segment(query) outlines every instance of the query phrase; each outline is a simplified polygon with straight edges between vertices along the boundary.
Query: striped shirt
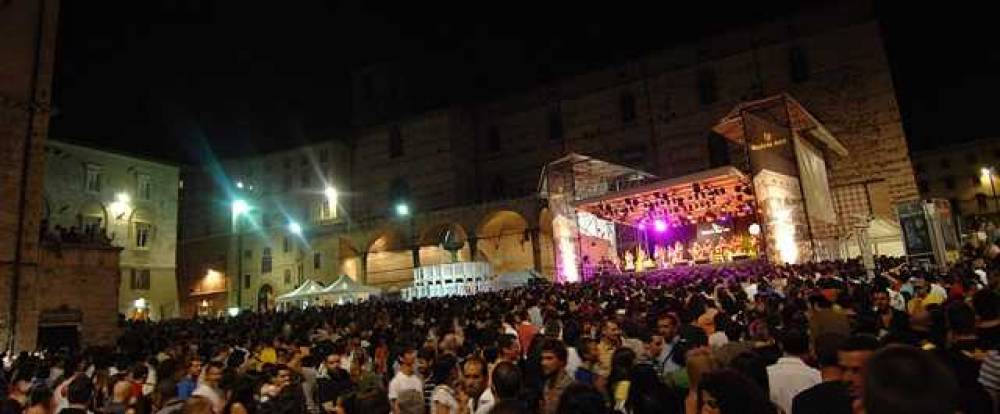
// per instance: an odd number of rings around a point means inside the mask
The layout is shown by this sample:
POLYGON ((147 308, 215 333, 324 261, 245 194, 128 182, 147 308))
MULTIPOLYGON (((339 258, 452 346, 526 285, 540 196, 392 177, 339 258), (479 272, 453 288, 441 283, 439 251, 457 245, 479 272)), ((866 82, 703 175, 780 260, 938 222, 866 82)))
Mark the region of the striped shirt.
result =
POLYGON ((996 350, 991 350, 988 353, 986 358, 981 365, 979 377, 979 383, 983 385, 983 387, 992 392, 1000 392, 1000 351, 996 350))

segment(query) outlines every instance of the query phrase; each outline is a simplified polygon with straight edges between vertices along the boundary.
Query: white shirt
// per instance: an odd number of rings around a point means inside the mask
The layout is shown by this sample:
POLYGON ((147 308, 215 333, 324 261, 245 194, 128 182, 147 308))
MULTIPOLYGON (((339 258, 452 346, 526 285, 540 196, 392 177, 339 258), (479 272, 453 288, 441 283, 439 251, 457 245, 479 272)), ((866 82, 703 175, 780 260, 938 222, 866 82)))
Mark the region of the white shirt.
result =
POLYGON ((211 403, 215 412, 220 413, 223 411, 225 404, 225 400, 218 392, 218 391, 203 382, 200 382, 192 393, 192 396, 199 396, 207 398, 211 403))
POLYGON ((488 414, 491 409, 495 403, 493 395, 491 389, 487 388, 480 396, 478 399, 478 407, 472 403, 474 402, 471 398, 468 403, 470 411, 474 414, 488 414))
POLYGON ((808 366, 799 357, 786 356, 781 358, 774 364, 767 367, 771 401, 777 405, 786 413, 791 413, 792 403, 793 398, 802 391, 823 382, 819 371, 808 366))
POLYGON ((575 375, 578 369, 582 364, 582 360, 579 356, 578 352, 575 347, 567 347, 567 363, 565 369, 570 378, 576 378, 575 375))
POLYGON ((423 382, 416 373, 409 375, 404 374, 402 371, 398 371, 397 373, 390 382, 388 388, 388 396, 389 400, 397 400, 400 393, 407 390, 414 390, 423 395, 423 382))

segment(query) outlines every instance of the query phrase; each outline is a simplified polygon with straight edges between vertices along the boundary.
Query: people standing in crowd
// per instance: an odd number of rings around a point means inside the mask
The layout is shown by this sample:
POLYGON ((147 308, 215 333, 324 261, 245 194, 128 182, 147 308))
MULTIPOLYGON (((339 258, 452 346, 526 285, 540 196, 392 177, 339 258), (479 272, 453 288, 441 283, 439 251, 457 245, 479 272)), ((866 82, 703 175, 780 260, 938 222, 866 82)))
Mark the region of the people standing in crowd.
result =
POLYGON ((859 404, 865 414, 888 414, 892 413, 925 414, 956 413, 958 409, 958 386, 951 372, 930 354, 914 347, 902 345, 891 345, 871 355, 867 360, 867 366, 862 378, 862 404, 859 404))
POLYGON ((807 333, 795 330, 791 330, 783 335, 781 342, 784 354, 777 362, 767 368, 768 381, 771 401, 775 403, 782 411, 788 413, 792 412, 792 399, 801 392, 822 382, 820 372, 806 364, 805 360, 810 358, 809 352, 810 342, 807 333))
MULTIPOLYGON (((726 412, 848 413, 866 405, 866 362, 875 350, 897 343, 921 344, 917 351, 940 362, 951 375, 940 380, 962 385, 953 398, 963 413, 995 408, 1000 385, 1000 355, 992 338, 999 312, 994 292, 969 283, 984 277, 960 265, 948 270, 942 280, 948 294, 940 304, 929 303, 911 317, 895 310, 889 289, 907 290, 900 281, 928 279, 929 272, 889 258, 876 258, 877 268, 892 274, 870 277, 859 261, 820 262, 778 266, 752 260, 726 265, 709 265, 647 271, 640 275, 604 274, 574 285, 538 283, 505 291, 406 302, 375 298, 365 302, 263 313, 244 312, 234 317, 161 321, 123 321, 123 337, 112 347, 91 347, 72 354, 60 349, 11 355, 0 374, 12 381, 0 406, 22 414, 32 405, 30 385, 56 383, 56 398, 67 413, 95 412, 178 413, 310 413, 367 414, 418 412, 476 414, 515 412, 519 414, 552 413, 703 413, 726 412), (571 370, 569 344, 580 358, 571 370), (82 397, 81 384, 90 385, 91 396, 82 397)), ((995 262, 976 257, 989 283, 1000 281, 995 262)), ((920 398, 936 399, 949 394, 945 386, 940 394, 924 390, 920 398)), ((31 412, 46 411, 44 404, 34 404, 31 412)), ((913 391, 889 387, 900 396, 913 391)))

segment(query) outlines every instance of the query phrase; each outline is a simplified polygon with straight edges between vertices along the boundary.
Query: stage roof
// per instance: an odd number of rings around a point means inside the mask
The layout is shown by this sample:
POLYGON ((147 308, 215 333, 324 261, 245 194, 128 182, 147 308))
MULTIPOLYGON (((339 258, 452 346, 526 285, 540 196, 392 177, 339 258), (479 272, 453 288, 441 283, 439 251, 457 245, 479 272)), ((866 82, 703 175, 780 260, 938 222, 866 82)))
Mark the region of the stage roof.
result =
POLYGON ((552 167, 567 164, 571 164, 574 177, 574 184, 577 189, 590 189, 606 187, 607 182, 617 177, 628 176, 643 180, 656 179, 654 175, 637 169, 612 163, 576 153, 569 154, 545 165, 542 170, 539 183, 539 193, 543 196, 548 196, 548 172, 552 167))
POLYGON ((675 226, 714 221, 721 216, 743 216, 754 213, 753 193, 746 175, 732 166, 725 166, 679 177, 654 181, 632 188, 574 202, 575 208, 588 212, 604 219, 635 226, 640 222, 661 219, 675 226))
POLYGON ((806 134, 813 137, 824 144, 827 148, 841 156, 847 156, 849 150, 838 140, 807 110, 795 99, 787 93, 783 93, 753 101, 743 102, 737 105, 718 122, 712 129, 717 133, 737 143, 742 144, 745 138, 743 115, 746 112, 764 111, 777 105, 785 105, 787 113, 791 119, 791 127, 801 134, 806 134))

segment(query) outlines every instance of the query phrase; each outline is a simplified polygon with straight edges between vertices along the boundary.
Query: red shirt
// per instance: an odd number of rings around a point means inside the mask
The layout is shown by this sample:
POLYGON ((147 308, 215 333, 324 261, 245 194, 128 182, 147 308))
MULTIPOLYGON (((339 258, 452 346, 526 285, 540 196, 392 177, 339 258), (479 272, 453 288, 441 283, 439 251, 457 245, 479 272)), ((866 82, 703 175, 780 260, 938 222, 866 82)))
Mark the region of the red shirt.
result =
POLYGON ((517 331, 521 348, 523 354, 527 354, 528 351, 534 337, 538 332, 538 328, 531 324, 527 322, 522 322, 517 326, 516 331, 517 331))

